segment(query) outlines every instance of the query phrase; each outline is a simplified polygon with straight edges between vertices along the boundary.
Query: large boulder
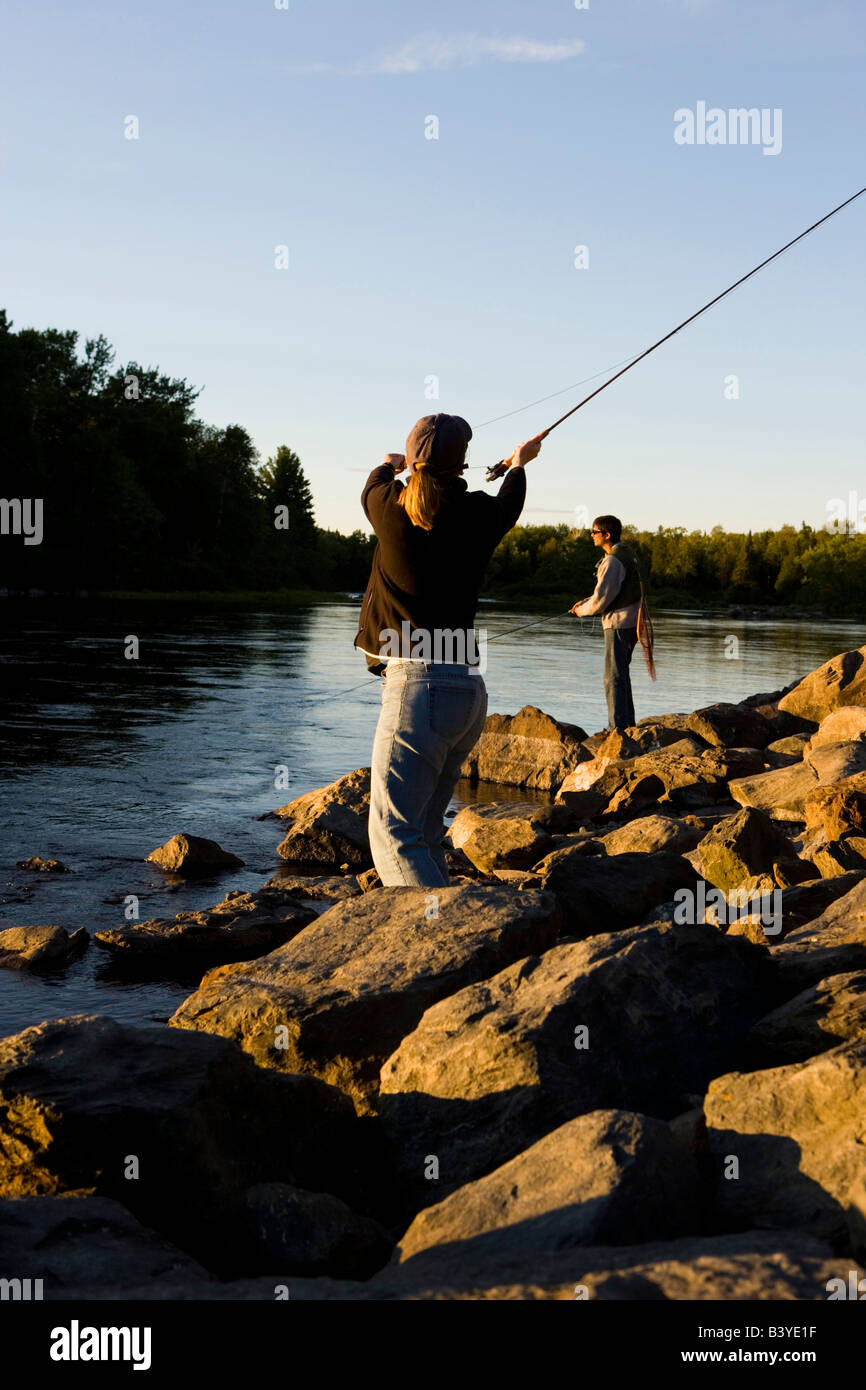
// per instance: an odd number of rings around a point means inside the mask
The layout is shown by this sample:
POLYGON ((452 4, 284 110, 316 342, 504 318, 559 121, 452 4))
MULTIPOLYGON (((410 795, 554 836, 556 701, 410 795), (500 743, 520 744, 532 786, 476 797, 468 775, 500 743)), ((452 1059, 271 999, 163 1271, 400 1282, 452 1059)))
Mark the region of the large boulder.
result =
POLYGON ((105 1017, 78 1016, 34 1026, 0 1042, 0 1196, 8 1198, 80 1192, 119 1200, 140 1219, 217 1269, 231 1258, 244 1189, 262 1181, 282 1180, 313 1188, 325 1187, 348 1200, 364 1191, 365 1135, 346 1096, 315 1078, 267 1073, 225 1039, 156 1027, 131 1028, 105 1017))
POLYGON ((278 891, 264 889, 255 894, 235 890, 211 910, 181 912, 172 919, 155 919, 97 931, 94 936, 97 945, 113 954, 118 963, 134 965, 153 964, 160 968, 170 964, 185 967, 196 962, 216 964, 220 962, 251 958, 268 952, 292 938, 317 917, 309 906, 278 891))
POLYGON ((680 854, 663 851, 653 853, 625 852, 608 857, 588 855, 582 844, 555 851, 540 862, 535 869, 545 888, 554 895, 563 910, 566 935, 584 937, 636 925, 651 909, 672 899, 678 889, 696 889, 698 879, 694 869, 680 854))
POLYGON ((850 1256, 836 1257, 826 1243, 798 1232, 757 1230, 742 1233, 691 1237, 620 1247, 572 1247, 533 1255, 528 1263, 520 1248, 493 1258, 474 1251, 475 1241, 434 1247, 401 1264, 391 1264, 368 1280, 291 1277, 276 1283, 274 1276, 226 1281, 147 1278, 140 1286, 119 1285, 112 1279, 102 1285, 89 1282, 86 1259, 78 1259, 79 1278, 51 1294, 58 1300, 185 1301, 273 1303, 278 1288, 293 1303, 309 1301, 535 1301, 539 1300, 658 1301, 817 1301, 850 1296, 849 1289, 866 1286, 864 1271, 850 1256))
POLYGON ((63 967, 80 956, 87 948, 90 939, 86 928, 80 928, 70 933, 60 925, 47 924, 18 927, 10 927, 0 931, 0 967, 18 970, 50 970, 63 967))
POLYGON ((552 895, 493 884, 436 889, 382 888, 331 907, 293 941, 257 961, 212 971, 169 1021, 176 1028, 202 1030, 234 1039, 264 1068, 311 1073, 345 1089, 361 1111, 371 1108, 382 1063, 433 1003, 535 951, 544 951, 556 941, 562 919, 552 895))
POLYGON ((755 775, 731 780, 729 787, 731 797, 741 805, 765 810, 774 820, 800 822, 805 820, 807 798, 818 788, 836 783, 866 769, 866 743, 859 741, 825 745, 809 750, 802 762, 755 775))
POLYGON ((206 838, 180 833, 147 855, 146 862, 152 863, 166 871, 188 876, 209 875, 222 869, 243 866, 243 860, 221 848, 217 842, 206 838))
POLYGON ((34 1279, 43 1281, 42 1295, 47 1301, 65 1297, 79 1299, 87 1286, 114 1290, 112 1297, 122 1297, 125 1290, 145 1285, 156 1288, 166 1285, 197 1290, 197 1296, 207 1298, 219 1285, 201 1265, 153 1231, 146 1228, 119 1202, 102 1197, 68 1195, 59 1197, 39 1196, 0 1200, 0 1240, 4 1272, 31 1281, 31 1297, 34 1279))
POLYGON ((866 739, 866 701, 861 705, 847 705, 839 706, 824 718, 809 740, 809 747, 813 748, 834 743, 866 739))
POLYGON ((666 1118, 683 1109, 683 1096, 702 1093, 709 1079, 738 1057, 741 1039, 766 1008, 764 984, 765 950, 702 925, 644 927, 562 944, 510 966, 493 978, 459 991, 432 1007, 382 1067, 379 1108, 410 1196, 420 1206, 498 1165, 565 1121, 591 1110, 617 1107, 666 1118), (424 1177, 425 1157, 437 1155, 440 1175, 436 1194, 424 1177))
POLYGON ((829 840, 835 840, 852 831, 866 833, 866 772, 860 772, 829 784, 815 786, 808 794, 804 803, 804 817, 807 828, 821 827, 829 840))
POLYGON ((607 856, 615 856, 626 853, 654 853, 665 851, 681 855, 694 849, 705 834, 705 826, 689 823, 682 819, 658 814, 654 814, 635 819, 601 836, 601 843, 607 856))
MULTIPOLYGON (((864 873, 852 872, 830 880, 819 878, 779 889, 777 897, 773 891, 774 905, 777 909, 774 922, 773 944, 777 944, 795 931, 820 917, 833 902, 849 893, 864 877, 864 873)), ((751 915, 747 912, 738 913, 735 919, 727 923, 721 921, 721 914, 713 907, 709 907, 703 920, 727 927, 730 935, 743 935, 760 944, 766 941, 765 924, 757 919, 760 914, 751 915)))
MULTIPOLYGON (((797 929, 788 932, 773 950, 772 961, 776 972, 781 999, 788 998, 830 976, 866 969, 866 876, 857 873, 855 885, 842 896, 838 896, 822 913, 797 929)), ((824 880, 827 886, 838 884, 839 880, 824 880)))
POLYGON ((687 727, 711 746, 762 749, 774 738, 769 722, 759 711, 747 705, 719 702, 696 711, 687 718, 687 727))
POLYGON ((400 1259, 404 1261, 429 1248, 456 1242, 473 1242, 473 1249, 492 1258, 522 1253, 529 1263, 535 1254, 582 1245, 622 1245, 692 1233, 699 1228, 701 1211, 698 1171, 692 1154, 676 1140, 665 1122, 625 1111, 596 1110, 565 1123, 486 1176, 461 1187, 437 1204, 421 1210, 399 1242, 400 1259))
POLYGON ((861 836, 846 836, 840 839, 831 841, 815 850, 811 856, 811 862, 822 878, 833 878, 853 870, 866 871, 866 837, 861 836))
POLYGON ((765 758, 772 754, 787 757, 793 762, 801 761, 810 743, 810 737, 808 733, 800 732, 776 739, 767 745, 764 750, 765 758))
POLYGON ((554 847, 553 835, 568 830, 574 819, 565 806, 527 803, 491 802, 465 806, 459 811, 450 827, 449 838, 455 848, 461 850, 478 869, 489 872, 499 869, 529 869, 554 847))
POLYGON ((779 709, 820 723, 831 712, 841 706, 866 705, 866 646, 837 655, 808 675, 778 702, 779 709))
POLYGON ((866 1251, 866 1171, 863 1142, 866 1125, 866 1039, 857 1039, 801 1063, 749 1073, 731 1073, 712 1080, 704 1102, 708 1142, 716 1167, 716 1207, 720 1224, 729 1229, 743 1229, 756 1224, 807 1231, 860 1258, 866 1251))
POLYGON ((749 705, 720 702, 689 713, 678 713, 645 717, 636 726, 625 731, 628 736, 649 748, 648 734, 654 747, 659 748, 687 735, 696 739, 704 746, 747 748, 763 749, 773 736, 769 722, 760 711, 749 705))
POLYGON ((778 828, 766 813, 752 808, 747 808, 716 823, 698 845, 703 877, 715 886, 724 890, 735 888, 750 876, 772 871, 775 861, 793 856, 791 843, 778 828))
POLYGON ((526 706, 513 716, 493 714, 488 716, 481 737, 463 765, 461 776, 474 781, 484 781, 549 791, 555 791, 568 774, 591 755, 581 745, 587 734, 578 726, 560 722, 533 706, 526 706))
POLYGON ((866 971, 859 971, 830 977, 803 991, 768 1014, 753 1027, 751 1038, 764 1065, 802 1061, 843 1043, 866 1037, 866 971))
POLYGON ((254 1251, 252 1258, 257 1266, 281 1274, 330 1275, 336 1278, 366 1278, 384 1265, 391 1253, 393 1243, 380 1223, 355 1212, 344 1202, 328 1193, 307 1191, 286 1183, 272 1182, 254 1185, 243 1197, 248 1220, 247 1238, 254 1251))
POLYGON ((347 865, 354 869, 371 867, 372 861, 369 844, 368 823, 370 800, 370 768, 360 768, 326 786, 302 795, 277 810, 274 814, 285 822, 286 834, 276 850, 282 859, 301 865, 322 865, 332 869, 347 865))
POLYGON ((592 818, 632 817, 659 807, 689 810, 714 804, 728 798, 727 782, 733 777, 741 777, 763 769, 763 758, 758 751, 749 749, 705 748, 694 738, 688 736, 668 746, 628 759, 596 759, 567 778, 560 787, 556 800, 580 816, 592 818))
POLYGON ((642 718, 637 725, 627 728, 624 732, 628 739, 639 746, 640 750, 644 752, 653 751, 682 740, 687 735, 693 737, 700 746, 705 741, 690 730, 690 714, 670 714, 661 716, 650 716, 642 718))

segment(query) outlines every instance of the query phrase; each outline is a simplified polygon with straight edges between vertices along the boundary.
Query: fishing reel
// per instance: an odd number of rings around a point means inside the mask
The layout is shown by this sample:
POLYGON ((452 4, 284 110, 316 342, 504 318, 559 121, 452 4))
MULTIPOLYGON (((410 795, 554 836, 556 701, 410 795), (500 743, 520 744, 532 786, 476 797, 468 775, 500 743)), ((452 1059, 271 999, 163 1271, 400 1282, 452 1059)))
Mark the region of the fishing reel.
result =
POLYGON ((486 481, 491 482, 503 476, 507 472, 510 465, 511 459, 502 459, 495 465, 488 468, 486 475, 486 481))

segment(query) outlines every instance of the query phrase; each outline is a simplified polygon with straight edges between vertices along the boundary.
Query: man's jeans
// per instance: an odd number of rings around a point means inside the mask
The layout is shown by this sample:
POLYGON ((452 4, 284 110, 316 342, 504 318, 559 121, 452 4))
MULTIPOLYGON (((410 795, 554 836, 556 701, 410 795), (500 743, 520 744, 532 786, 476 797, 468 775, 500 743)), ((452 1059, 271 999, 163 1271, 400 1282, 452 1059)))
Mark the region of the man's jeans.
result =
POLYGON ((487 709, 487 693, 483 678, 466 666, 407 660, 389 661, 383 683, 382 706, 373 746, 369 833, 373 860, 383 884, 428 887, 446 886, 450 881, 442 842, 445 832, 444 817, 463 763, 483 730, 487 709))
POLYGON ((636 724, 629 669, 632 655, 637 639, 637 628, 604 628, 604 686, 608 709, 609 727, 617 729, 623 729, 636 724))

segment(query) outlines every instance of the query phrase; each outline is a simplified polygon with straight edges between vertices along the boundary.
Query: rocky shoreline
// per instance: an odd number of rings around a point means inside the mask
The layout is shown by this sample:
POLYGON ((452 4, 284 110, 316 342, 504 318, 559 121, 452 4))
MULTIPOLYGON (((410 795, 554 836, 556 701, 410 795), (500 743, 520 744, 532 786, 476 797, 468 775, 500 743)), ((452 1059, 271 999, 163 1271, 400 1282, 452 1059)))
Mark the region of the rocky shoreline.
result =
MULTIPOLYGON (((437 891, 382 888, 371 862, 366 827, 370 771, 361 768, 276 810, 283 868, 254 892, 232 891, 214 908, 82 934, 51 924, 0 930, 0 966, 22 971, 60 968, 88 948, 103 951, 120 972, 199 971, 200 983, 164 1027, 132 1028, 96 1015, 50 1021, 0 1041, 0 1238, 8 1276, 43 1280, 46 1299, 830 1299, 866 1274, 866 647, 837 656, 785 691, 644 720, 624 733, 591 735, 529 706, 512 717, 492 715, 463 775, 528 795, 464 806, 449 829, 452 886, 437 891)), ((179 834, 148 856, 167 871, 190 875, 239 862, 212 842, 179 834)))

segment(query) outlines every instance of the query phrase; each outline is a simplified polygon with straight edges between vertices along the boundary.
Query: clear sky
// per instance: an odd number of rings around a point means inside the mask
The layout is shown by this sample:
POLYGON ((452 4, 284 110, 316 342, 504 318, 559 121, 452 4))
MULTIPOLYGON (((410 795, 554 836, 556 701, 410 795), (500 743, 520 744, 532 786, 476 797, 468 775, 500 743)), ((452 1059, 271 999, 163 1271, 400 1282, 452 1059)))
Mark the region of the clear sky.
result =
MULTIPOLYGON (((46 2, 6 14, 0 62, 3 300, 16 326, 75 328, 84 338, 104 332, 119 354, 201 385, 200 415, 214 425, 242 423, 264 457, 282 442, 298 451, 312 484, 319 524, 350 530, 366 524, 357 499, 364 473, 403 441, 415 418, 439 409, 463 414, 476 426, 630 357, 864 183, 866 8, 861 0, 596 0, 442 0, 437 3, 275 0, 150 0, 144 4, 46 2), (676 143, 674 112, 705 107, 781 110, 781 149, 765 155, 764 144, 676 143), (575 268, 575 246, 588 247, 588 268, 575 268), (275 267, 277 246, 288 246, 288 270, 275 267), (439 399, 424 396, 431 375, 439 379, 439 399)), ((824 522, 831 497, 866 496, 864 197, 663 348, 554 434, 531 469, 526 521, 571 521, 579 506, 640 524, 743 528, 824 522), (738 377, 739 399, 726 399, 726 377, 738 377)), ((472 464, 492 463, 576 402, 588 386, 476 431, 472 464)))

